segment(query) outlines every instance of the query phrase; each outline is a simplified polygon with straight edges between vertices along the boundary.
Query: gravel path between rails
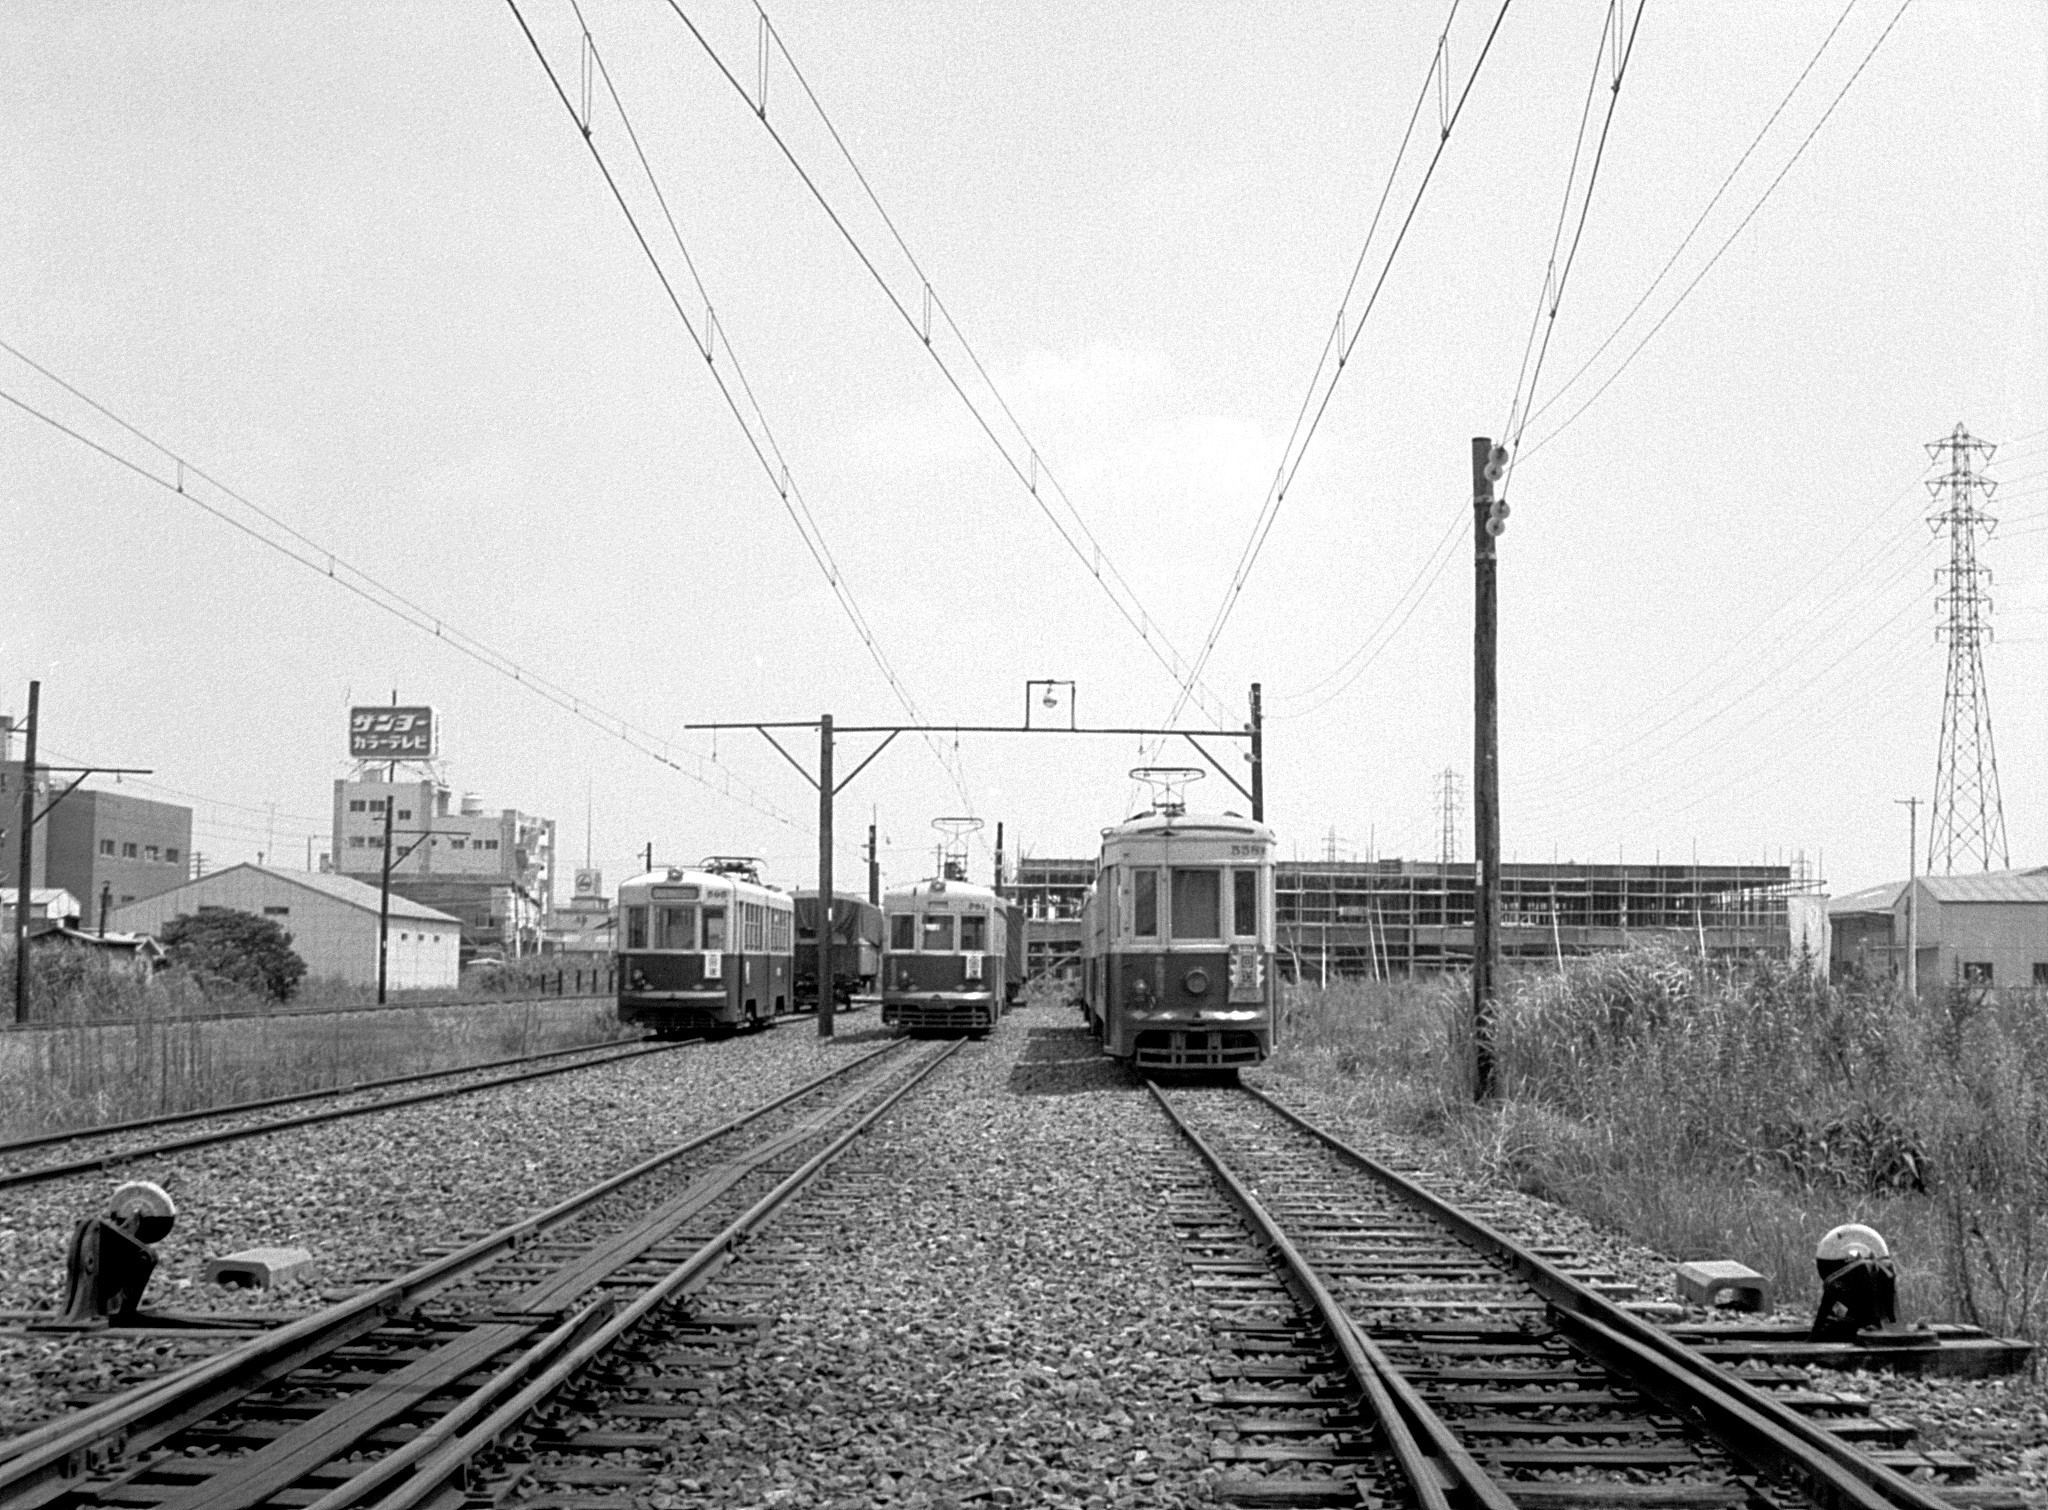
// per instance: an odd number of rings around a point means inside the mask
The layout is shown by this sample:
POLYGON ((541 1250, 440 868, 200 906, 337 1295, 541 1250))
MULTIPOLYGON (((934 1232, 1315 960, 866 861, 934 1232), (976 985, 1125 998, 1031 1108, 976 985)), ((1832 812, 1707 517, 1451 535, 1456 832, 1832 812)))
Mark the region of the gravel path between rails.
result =
POLYGON ((1152 1180, 1176 1145, 1143 1087, 1100 1054, 1069 1008, 1020 1008, 893 1113, 815 1193, 821 1206, 856 1193, 861 1223, 826 1260, 776 1268, 774 1232, 693 1308, 701 1313, 747 1311, 771 1323, 692 1418, 665 1424, 676 1444, 653 1495, 632 1502, 658 1506, 1176 1506, 1210 1502, 1209 1436, 1195 1397, 1213 1341, 1152 1180))
MULTIPOLYGON (((1813 1389, 1849 1391, 1871 1399, 1876 1413, 1911 1422, 1918 1430, 1915 1447, 1961 1453, 1979 1466, 1975 1485, 2018 1489, 2029 1503, 2048 1507, 2048 1375, 1983 1381, 1922 1379, 1880 1371, 1846 1371, 1807 1369, 1813 1389)), ((1511 1236, 1567 1245, 1639 1287, 1639 1299, 1677 1302, 1674 1259, 1567 1208, 1499 1184, 1487 1184, 1484 1191, 1497 1210, 1510 1214, 1496 1223, 1511 1236)), ((1429 1171, 1423 1178, 1449 1196, 1482 1187, 1449 1151, 1417 1138, 1393 1137, 1362 1100, 1262 1068, 1243 1078, 1371 1156, 1394 1155, 1394 1161, 1429 1171)), ((1780 1322, 1810 1323, 1809 1311, 1780 1305, 1776 1314, 1780 1322)), ((1707 1319, 1707 1312, 1694 1310, 1693 1319, 1707 1319)))
MULTIPOLYGON (((186 1153, 11 1192, 0 1200, 0 1310, 48 1310, 62 1303, 65 1247, 75 1221, 99 1209, 120 1182, 137 1177, 162 1183, 180 1206, 176 1229, 157 1249, 159 1267, 143 1302, 147 1309, 271 1316, 303 1314, 330 1293, 409 1269, 424 1259, 423 1247, 498 1228, 889 1041, 871 1014, 843 1019, 838 1037, 820 1041, 808 1019, 739 1040, 679 1046, 675 1051, 186 1153), (226 1290, 202 1283, 205 1260, 250 1246, 307 1247, 319 1265, 316 1279, 266 1292, 226 1290)), ((98 1334, 82 1337, 0 1336, 0 1435, 14 1434, 61 1411, 67 1398, 119 1389, 220 1349, 221 1342, 98 1334)))

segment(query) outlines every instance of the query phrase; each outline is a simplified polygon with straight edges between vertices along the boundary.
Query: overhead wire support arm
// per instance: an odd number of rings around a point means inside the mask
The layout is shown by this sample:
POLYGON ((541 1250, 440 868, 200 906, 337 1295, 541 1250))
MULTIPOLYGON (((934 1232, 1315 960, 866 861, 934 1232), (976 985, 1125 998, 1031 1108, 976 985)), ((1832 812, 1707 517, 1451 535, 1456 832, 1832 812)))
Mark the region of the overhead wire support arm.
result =
POLYGON ((145 776, 153 774, 153 768, 56 767, 39 764, 38 769, 47 774, 76 773, 69 785, 33 816, 33 822, 40 823, 58 805, 76 791, 87 777, 95 774, 134 775, 145 776))
POLYGON ((892 731, 842 779, 837 782, 833 789, 835 795, 849 784, 876 758, 893 743, 900 731, 892 731))

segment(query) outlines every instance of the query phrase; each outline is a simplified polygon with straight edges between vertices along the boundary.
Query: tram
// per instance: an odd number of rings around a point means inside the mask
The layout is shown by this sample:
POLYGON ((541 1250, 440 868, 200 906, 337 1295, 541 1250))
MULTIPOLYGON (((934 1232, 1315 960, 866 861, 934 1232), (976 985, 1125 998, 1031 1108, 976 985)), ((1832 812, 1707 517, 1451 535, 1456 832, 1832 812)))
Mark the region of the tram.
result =
POLYGON ((747 857, 713 856, 693 868, 665 867, 622 882, 617 898, 620 912, 617 1011, 620 1022, 648 1026, 659 1036, 676 1036, 693 1031, 718 1034, 756 1027, 795 1010, 793 986, 794 908, 791 895, 761 882, 757 861, 747 857))
POLYGON ((887 892, 883 905, 887 934, 883 964, 882 1021, 910 1030, 984 1034, 995 1026, 1009 998, 1009 907, 996 891, 968 882, 950 865, 947 874, 887 892))

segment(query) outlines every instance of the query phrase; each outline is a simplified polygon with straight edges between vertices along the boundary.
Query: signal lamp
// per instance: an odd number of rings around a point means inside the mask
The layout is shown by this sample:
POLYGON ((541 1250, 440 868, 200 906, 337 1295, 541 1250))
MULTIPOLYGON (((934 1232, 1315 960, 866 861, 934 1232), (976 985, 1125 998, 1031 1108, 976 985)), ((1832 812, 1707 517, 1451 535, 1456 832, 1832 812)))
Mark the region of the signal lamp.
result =
POLYGON ((1495 445, 1491 449, 1486 463, 1483 468, 1483 474, 1487 481, 1497 483, 1504 477, 1509 459, 1509 452, 1505 446, 1495 445))

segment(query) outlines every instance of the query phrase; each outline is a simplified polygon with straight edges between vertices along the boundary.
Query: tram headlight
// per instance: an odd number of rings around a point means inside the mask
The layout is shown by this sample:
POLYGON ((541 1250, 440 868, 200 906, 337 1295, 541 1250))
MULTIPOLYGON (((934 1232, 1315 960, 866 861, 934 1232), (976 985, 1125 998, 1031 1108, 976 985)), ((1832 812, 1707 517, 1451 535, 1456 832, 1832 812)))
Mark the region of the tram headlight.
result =
POLYGON ((1188 971, 1184 977, 1183 983, 1188 995, 1195 997, 1205 996, 1210 986, 1210 978, 1206 970, 1199 968, 1188 971))

